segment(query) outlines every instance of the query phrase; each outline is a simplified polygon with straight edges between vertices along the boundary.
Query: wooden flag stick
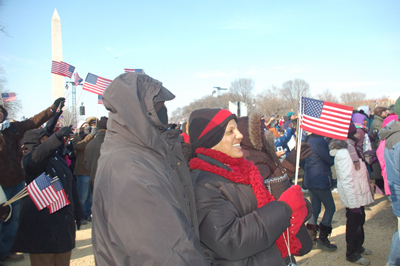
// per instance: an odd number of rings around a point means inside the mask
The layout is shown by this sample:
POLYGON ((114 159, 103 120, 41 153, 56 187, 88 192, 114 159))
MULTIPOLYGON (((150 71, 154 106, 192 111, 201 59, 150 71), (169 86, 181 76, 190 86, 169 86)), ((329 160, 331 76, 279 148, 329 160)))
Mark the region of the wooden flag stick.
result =
POLYGON ((297 137, 297 143, 296 141, 297 147, 297 154, 296 158, 295 181, 295 185, 297 185, 298 181, 299 167, 300 159, 301 145, 302 135, 303 131, 301 127, 300 128, 302 121, 302 112, 303 114, 302 105, 302 97, 300 97, 300 101, 299 103, 300 105, 298 117, 299 121, 297 127, 298 132, 297 137))
MULTIPOLYGON (((4 203, 5 206, 9 205, 18 200, 30 194, 27 191, 26 187, 23 189, 14 196, 11 199, 4 203)), ((54 183, 55 182, 59 179, 58 176, 55 176, 50 182, 50 183, 54 183)))

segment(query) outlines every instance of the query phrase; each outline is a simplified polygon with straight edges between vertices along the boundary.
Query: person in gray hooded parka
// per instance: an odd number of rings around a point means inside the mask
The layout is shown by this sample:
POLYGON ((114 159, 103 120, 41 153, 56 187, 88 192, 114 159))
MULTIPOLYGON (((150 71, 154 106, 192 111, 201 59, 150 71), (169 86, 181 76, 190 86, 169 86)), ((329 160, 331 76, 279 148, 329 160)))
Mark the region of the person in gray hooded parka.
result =
POLYGON ((189 172, 179 143, 179 128, 168 124, 167 111, 163 102, 171 100, 176 96, 162 86, 162 83, 144 74, 128 73, 119 76, 111 83, 103 95, 104 106, 110 111, 106 134, 98 164, 94 189, 93 212, 93 242, 96 265, 209 265, 201 253, 198 235, 198 225, 194 201, 194 194, 189 172))

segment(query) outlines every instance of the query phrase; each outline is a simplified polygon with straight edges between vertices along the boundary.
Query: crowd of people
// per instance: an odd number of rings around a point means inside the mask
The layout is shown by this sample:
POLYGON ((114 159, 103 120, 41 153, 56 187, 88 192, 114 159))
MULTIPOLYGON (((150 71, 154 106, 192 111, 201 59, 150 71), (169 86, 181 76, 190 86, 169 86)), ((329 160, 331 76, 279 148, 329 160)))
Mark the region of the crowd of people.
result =
MULTIPOLYGON (((126 73, 116 78, 103 94, 103 104, 109 112, 108 117, 89 117, 74 127, 58 125, 65 99, 60 97, 50 107, 26 121, 10 122, 5 108, 0 106, 0 253, 0 262, 24 260, 22 253, 29 253, 31 265, 70 265, 71 251, 75 246, 75 232, 84 224, 91 222, 94 257, 97 265, 296 265, 296 258, 316 249, 334 252, 338 247, 329 240, 336 208, 331 190, 336 187, 342 204, 346 209, 346 260, 361 265, 369 265, 369 260, 363 255, 372 255, 373 251, 364 247, 365 207, 374 201, 373 194, 379 190, 389 196, 400 227, 400 103, 400 98, 391 107, 376 107, 371 115, 368 106, 361 106, 354 111, 346 140, 332 139, 309 132, 298 137, 298 120, 295 112, 289 112, 281 118, 275 114, 262 114, 256 111, 245 117, 238 117, 226 109, 207 108, 195 110, 182 126, 168 123, 166 102, 176 98, 162 83, 144 74, 126 73), (46 209, 39 210, 30 197, 25 197, 9 205, 4 204, 42 174, 60 179, 69 203, 53 214, 46 209), (303 171, 303 188, 292 183, 298 160, 303 171), (308 192, 310 201, 303 196, 304 188, 308 192), (301 142, 299 152, 296 147, 297 140, 301 142), (325 211, 319 219, 323 203, 325 211)), ((400 265, 400 230, 395 230, 386 264, 390 266, 400 265)))

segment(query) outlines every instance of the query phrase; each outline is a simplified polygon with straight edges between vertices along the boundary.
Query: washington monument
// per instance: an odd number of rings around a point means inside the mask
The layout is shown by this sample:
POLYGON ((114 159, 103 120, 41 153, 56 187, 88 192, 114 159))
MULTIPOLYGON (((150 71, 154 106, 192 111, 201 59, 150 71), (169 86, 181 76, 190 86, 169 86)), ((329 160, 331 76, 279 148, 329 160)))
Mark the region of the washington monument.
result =
MULTIPOLYGON (((52 29, 52 60, 55 61, 61 62, 63 60, 62 53, 62 46, 61 27, 61 23, 60 18, 56 9, 55 8, 53 15, 51 23, 52 29)), ((64 97, 64 77, 55 74, 51 74, 52 76, 52 95, 53 101, 58 98, 60 97, 64 97)))

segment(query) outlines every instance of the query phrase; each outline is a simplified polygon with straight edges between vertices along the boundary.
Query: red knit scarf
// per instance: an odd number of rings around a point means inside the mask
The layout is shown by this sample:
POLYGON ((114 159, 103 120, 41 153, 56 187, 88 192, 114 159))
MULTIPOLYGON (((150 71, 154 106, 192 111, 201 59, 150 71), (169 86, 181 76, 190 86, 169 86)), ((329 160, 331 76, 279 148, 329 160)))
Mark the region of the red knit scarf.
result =
MULTIPOLYGON (((193 158, 189 164, 191 170, 196 169, 213 173, 223 177, 233 182, 251 185, 253 191, 257 200, 259 208, 270 202, 275 201, 275 199, 265 187, 261 176, 257 167, 250 161, 248 161, 243 158, 233 158, 221 152, 215 150, 202 148, 198 148, 195 152, 198 154, 202 154, 214 159, 228 166, 233 171, 229 171, 217 166, 208 163, 198 158, 193 158)), ((290 246, 291 254, 297 254, 301 247, 301 243, 295 235, 289 232, 290 246)), ((288 255, 288 251, 282 234, 275 242, 280 251, 283 259, 288 255)), ((285 236, 287 239, 287 234, 285 229, 285 236)))

